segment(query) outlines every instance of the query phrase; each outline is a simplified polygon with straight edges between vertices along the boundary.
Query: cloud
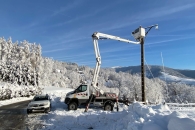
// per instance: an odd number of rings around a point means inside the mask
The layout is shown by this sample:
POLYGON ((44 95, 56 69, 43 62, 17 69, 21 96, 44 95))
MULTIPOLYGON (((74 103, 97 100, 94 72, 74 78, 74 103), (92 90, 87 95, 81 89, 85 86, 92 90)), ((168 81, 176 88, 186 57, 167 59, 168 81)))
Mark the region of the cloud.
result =
POLYGON ((66 45, 66 47, 57 49, 50 49, 46 51, 42 51, 42 53, 48 53, 57 52, 65 50, 69 50, 83 47, 83 45, 82 44, 76 45, 78 44, 68 44, 70 45, 66 45))
POLYGON ((194 20, 195 16, 194 18, 189 20, 188 22, 192 22, 185 25, 186 26, 182 25, 178 26, 179 27, 175 27, 172 29, 168 31, 173 33, 174 32, 180 32, 180 31, 184 32, 184 30, 186 35, 191 35, 191 32, 186 30, 194 30, 195 28, 194 20), (187 34, 188 33, 190 34, 187 34))
MULTIPOLYGON (((63 7, 62 7, 57 10, 53 10, 45 8, 40 7, 44 10, 48 10, 49 12, 53 12, 49 14, 51 15, 44 15, 43 17, 39 18, 39 20, 32 21, 32 22, 27 26, 23 28, 28 29, 32 28, 32 29, 37 26, 45 22, 46 21, 50 20, 48 19, 53 19, 55 17, 59 15, 65 15, 65 11, 66 12, 73 10, 78 6, 82 5, 82 3, 81 5, 82 1, 76 1, 72 2, 68 4, 67 4, 63 7)), ((53 27, 51 26, 47 28, 53 27)))
MULTIPOLYGON (((98 14, 106 10, 111 6, 113 5, 111 5, 107 6, 109 5, 105 6, 101 8, 99 8, 91 12, 85 13, 83 16, 83 14, 68 20, 64 22, 58 23, 50 27, 64 26, 62 25, 64 25, 78 21, 84 19, 89 18, 98 14)), ((64 11, 60 11, 58 12, 62 12, 64 11)), ((116 4, 115 2, 114 4, 116 4)))
MULTIPOLYGON (((186 34, 184 35, 173 35, 175 34, 171 35, 161 34, 163 35, 149 35, 146 37, 184 37, 188 36, 188 37, 190 36, 186 34)), ((191 36, 195 36, 195 35, 189 35, 191 36)))
POLYGON ((59 39, 55 38, 54 42, 53 40, 44 44, 43 46, 44 48, 48 48, 49 46, 49 48, 53 46, 66 45, 70 45, 71 43, 72 47, 74 44, 75 47, 79 47, 84 45, 85 43, 89 41, 88 39, 84 37, 74 38, 71 39, 66 37, 61 38, 63 39, 59 39))
POLYGON ((192 37, 186 37, 173 39, 165 40, 154 42, 148 43, 144 45, 152 45, 160 43, 164 43, 168 42, 181 40, 194 38, 195 36, 190 36, 192 37))
POLYGON ((48 53, 60 51, 70 49, 66 47, 66 48, 55 49, 46 51, 41 52, 43 53, 48 53))
POLYGON ((78 7, 79 6, 81 6, 82 2, 83 1, 77 1, 79 0, 73 2, 72 0, 71 3, 67 4, 65 4, 67 5, 59 9, 54 11, 51 15, 50 17, 54 17, 58 15, 64 15, 64 12, 66 12, 74 9, 78 7))
POLYGON ((152 10, 146 13, 148 18, 160 17, 169 15, 181 12, 186 10, 191 9, 195 7, 195 4, 191 3, 185 5, 181 4, 183 5, 174 5, 177 7, 168 6, 160 8, 157 9, 157 8, 154 10, 152 10))
MULTIPOLYGON (((140 23, 144 24, 149 20, 145 20, 147 19, 158 18, 157 21, 160 21, 172 18, 167 16, 172 15, 173 15, 180 12, 195 8, 195 4, 194 3, 184 4, 175 4, 174 2, 174 8, 172 5, 168 5, 163 7, 157 7, 153 9, 150 9, 146 11, 141 11, 141 13, 135 13, 127 17, 122 17, 122 19, 116 20, 115 19, 114 25, 112 22, 109 27, 105 29, 105 31, 119 29, 140 23), (145 21, 145 23, 142 22, 145 21), (160 18, 162 19, 159 19, 160 18)), ((110 21, 113 21, 111 18, 109 22, 108 20, 107 23, 110 23, 110 21)), ((152 5, 155 6, 157 5, 152 5)))
MULTIPOLYGON (((81 56, 82 57, 86 56, 84 57, 91 55, 93 55, 94 58, 95 56, 94 52, 90 51, 92 52, 78 54, 77 55, 73 55, 69 56, 71 55, 61 57, 57 57, 54 59, 60 59, 58 60, 67 59, 74 59, 79 58, 79 60, 81 56)), ((84 59, 85 58, 83 58, 83 59, 84 59)))

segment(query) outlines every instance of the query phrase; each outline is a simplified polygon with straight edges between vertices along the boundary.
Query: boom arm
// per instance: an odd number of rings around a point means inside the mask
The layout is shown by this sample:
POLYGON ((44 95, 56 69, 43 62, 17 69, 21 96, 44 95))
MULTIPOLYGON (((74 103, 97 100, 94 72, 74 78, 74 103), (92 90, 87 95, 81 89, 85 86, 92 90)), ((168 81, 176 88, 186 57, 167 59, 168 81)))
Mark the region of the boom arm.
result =
POLYGON ((97 79, 99 74, 101 63, 101 58, 99 49, 98 44, 98 40, 101 39, 99 40, 104 39, 110 39, 119 41, 124 42, 136 44, 140 44, 140 42, 137 42, 131 41, 127 39, 122 38, 115 36, 102 33, 96 32, 94 33, 93 33, 92 37, 93 39, 94 47, 96 59, 97 63, 96 61, 96 66, 94 71, 94 75, 93 78, 92 83, 91 85, 97 90, 101 92, 99 93, 103 94, 103 91, 100 91, 101 90, 97 87, 96 83, 97 85, 97 79))

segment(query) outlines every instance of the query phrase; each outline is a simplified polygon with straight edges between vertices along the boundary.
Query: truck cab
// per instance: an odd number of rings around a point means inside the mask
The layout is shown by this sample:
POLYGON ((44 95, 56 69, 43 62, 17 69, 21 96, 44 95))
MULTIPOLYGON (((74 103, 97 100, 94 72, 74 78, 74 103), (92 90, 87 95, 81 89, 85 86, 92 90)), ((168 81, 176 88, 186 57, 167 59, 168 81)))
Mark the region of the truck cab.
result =
POLYGON ((100 106, 104 107, 104 110, 112 111, 115 103, 117 102, 118 98, 118 97, 115 93, 105 92, 104 94, 100 94, 98 91, 94 91, 97 93, 92 93, 93 90, 90 89, 94 87, 92 87, 86 84, 81 84, 78 88, 73 91, 67 93, 64 103, 68 105, 68 110, 77 110, 78 106, 82 105, 93 104, 95 106, 100 106), (91 101, 89 100, 91 99, 91 101), (90 101, 90 104, 89 102, 90 101))
POLYGON ((65 105, 66 103, 68 105, 68 109, 71 110, 76 110, 78 106, 82 104, 86 104, 88 100, 90 95, 89 94, 89 88, 87 84, 81 84, 78 88, 73 91, 72 91, 68 93, 67 94, 65 100, 65 105))

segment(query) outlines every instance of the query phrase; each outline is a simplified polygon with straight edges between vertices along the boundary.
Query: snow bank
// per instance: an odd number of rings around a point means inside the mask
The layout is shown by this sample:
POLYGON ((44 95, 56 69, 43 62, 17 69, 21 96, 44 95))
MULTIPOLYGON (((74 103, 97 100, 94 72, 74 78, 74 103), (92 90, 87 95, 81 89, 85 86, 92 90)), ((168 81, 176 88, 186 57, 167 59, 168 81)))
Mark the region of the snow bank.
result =
POLYGON ((184 118, 174 117, 170 119, 168 125, 168 130, 195 130, 195 121, 191 119, 187 118, 184 118))
POLYGON ((119 113, 115 110, 112 112, 107 112, 102 110, 102 108, 95 107, 89 108, 88 112, 84 112, 85 107, 81 107, 74 111, 68 111, 67 106, 64 102, 64 95, 59 90, 58 94, 51 94, 53 107, 51 112, 44 118, 44 124, 43 129, 48 130, 69 130, 67 129, 76 130, 84 130, 88 129, 103 130, 187 130, 195 130, 195 116, 189 118, 187 114, 183 114, 179 112, 171 112, 167 105, 163 105, 147 106, 136 102, 128 106, 121 104, 119 106, 119 113))
POLYGON ((12 84, 4 82, 0 82, 0 106, 5 105, 6 105, 18 102, 27 100, 31 100, 33 97, 32 95, 36 94, 38 91, 38 87, 33 86, 29 86, 14 84, 12 84))
POLYGON ((31 97, 19 97, 5 100, 1 101, 0 102, 0 108, 2 106, 11 104, 24 101, 31 100, 32 100, 34 96, 29 96, 31 97))
MULTIPOLYGON (((28 100, 32 100, 34 96, 31 95, 38 94, 37 91, 37 87, 33 86, 28 86, 13 84, 2 82, 0 82, 0 91, 2 95, 0 95, 0 97, 2 96, 6 96, 8 93, 4 90, 11 90, 10 99, 8 99, 0 100, 0 106, 11 104, 19 102, 28 100), (34 92, 36 93, 31 93, 34 92)), ((42 87, 39 87, 43 89, 42 93, 45 94, 49 93, 51 95, 55 95, 54 97, 54 101, 58 98, 59 98, 59 95, 63 96, 60 98, 64 99, 66 95, 66 93, 71 91, 74 89, 66 88, 55 87, 53 86, 46 87, 40 86, 42 87), (56 97, 57 95, 58 97, 56 97)))
MULTIPOLYGON (((135 113, 136 113, 137 121, 138 122, 140 123, 140 128, 139 125, 133 127, 134 128, 133 130, 173 130, 194 130, 195 128, 195 120, 190 119, 186 114, 183 114, 179 112, 173 111, 175 112, 171 112, 167 105, 160 105, 149 107, 151 106, 145 106, 137 103, 133 103, 135 104, 132 104, 132 108, 129 110, 132 110, 134 114, 135 113)), ((132 122, 129 122, 128 130, 132 130, 132 126, 132 122)))

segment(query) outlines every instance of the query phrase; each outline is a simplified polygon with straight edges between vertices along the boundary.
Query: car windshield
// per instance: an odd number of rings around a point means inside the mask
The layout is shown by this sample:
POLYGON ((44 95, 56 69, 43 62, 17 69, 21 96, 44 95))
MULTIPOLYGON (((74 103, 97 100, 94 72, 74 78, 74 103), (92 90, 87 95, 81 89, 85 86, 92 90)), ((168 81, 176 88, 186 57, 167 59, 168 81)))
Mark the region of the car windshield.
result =
POLYGON ((34 100, 35 101, 48 100, 48 97, 42 96, 38 96, 40 97, 35 97, 34 100))

